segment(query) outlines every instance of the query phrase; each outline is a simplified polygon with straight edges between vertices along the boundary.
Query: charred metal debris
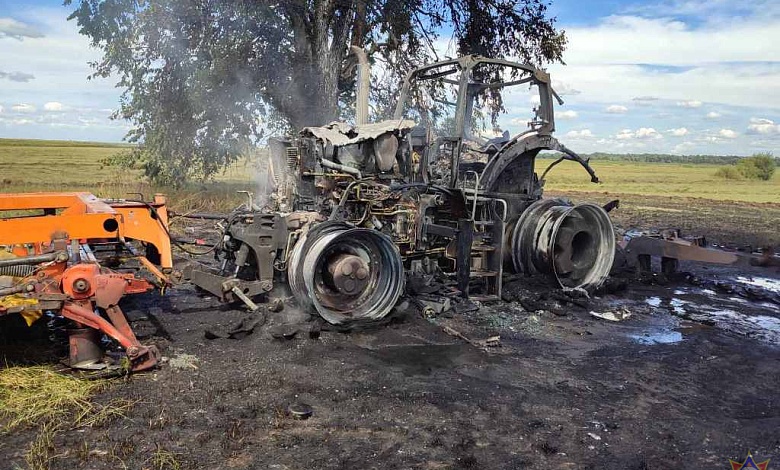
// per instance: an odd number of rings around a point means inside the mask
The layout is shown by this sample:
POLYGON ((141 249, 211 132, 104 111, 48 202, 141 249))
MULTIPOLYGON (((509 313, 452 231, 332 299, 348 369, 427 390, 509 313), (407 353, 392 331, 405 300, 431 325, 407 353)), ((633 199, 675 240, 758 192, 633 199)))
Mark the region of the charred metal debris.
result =
POLYGON ((272 141, 267 183, 273 190, 267 199, 246 203, 221 223, 222 238, 216 251, 220 267, 191 266, 183 273, 191 282, 228 302, 242 301, 254 309, 254 301, 245 298, 266 297, 278 286, 288 286, 299 304, 335 326, 379 320, 389 315, 404 293, 411 294, 414 305, 431 315, 450 308, 457 300, 500 301, 503 278, 506 273, 543 274, 559 287, 568 290, 593 290, 603 283, 611 268, 615 251, 615 236, 607 212, 599 205, 542 198, 545 175, 564 159, 580 163, 594 183, 599 181, 589 163, 555 139, 553 100, 563 103, 551 87, 549 74, 530 66, 502 60, 469 56, 424 66, 407 75, 393 120, 353 125, 339 123, 302 129, 296 139, 272 141), (535 85, 540 103, 526 133, 487 141, 471 134, 474 101, 486 90, 535 85), (457 90, 454 133, 436 136, 431 128, 405 118, 413 88, 429 80, 452 84, 457 90), (512 79, 484 83, 473 79, 482 67, 499 67, 512 79), (535 172, 535 161, 541 151, 555 151, 561 156, 539 176, 535 172))

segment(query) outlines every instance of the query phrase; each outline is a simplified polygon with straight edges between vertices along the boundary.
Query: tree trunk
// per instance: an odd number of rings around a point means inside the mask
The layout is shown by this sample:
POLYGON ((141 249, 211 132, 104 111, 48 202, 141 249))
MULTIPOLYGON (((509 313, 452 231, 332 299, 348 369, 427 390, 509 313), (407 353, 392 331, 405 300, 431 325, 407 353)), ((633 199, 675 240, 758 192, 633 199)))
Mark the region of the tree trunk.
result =
POLYGON ((293 35, 293 48, 289 74, 292 78, 292 82, 281 85, 275 89, 270 89, 268 94, 272 105, 288 118, 290 125, 296 130, 308 126, 322 126, 339 118, 339 79, 349 45, 354 17, 353 2, 342 0, 315 0, 313 11, 306 14, 301 10, 294 10, 294 4, 287 4, 288 9, 287 14, 293 35))

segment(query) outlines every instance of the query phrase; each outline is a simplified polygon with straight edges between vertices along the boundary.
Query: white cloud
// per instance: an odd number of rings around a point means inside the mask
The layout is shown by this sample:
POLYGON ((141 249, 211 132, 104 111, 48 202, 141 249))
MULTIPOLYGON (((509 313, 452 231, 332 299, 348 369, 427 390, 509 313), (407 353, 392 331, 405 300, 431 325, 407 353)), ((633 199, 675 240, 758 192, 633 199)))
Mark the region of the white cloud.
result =
POLYGON ((556 112, 555 117, 560 119, 567 120, 575 119, 578 117, 578 113, 576 111, 572 110, 565 110, 567 111, 556 112))
POLYGON ((719 133, 718 131, 718 136, 723 137, 721 138, 733 139, 737 138, 738 134, 734 131, 730 129, 720 129, 719 133))
POLYGON ((675 137, 682 137, 688 134, 689 132, 687 128, 683 127, 679 128, 673 129, 671 129, 667 132, 671 135, 675 137))
POLYGON ((641 140, 651 140, 660 139, 664 137, 655 129, 650 127, 641 127, 635 131, 628 129, 623 129, 618 132, 615 136, 616 139, 621 140, 630 140, 634 139, 641 140))
MULTIPOLYGON (((690 65, 677 73, 663 73, 649 69, 645 66, 626 62, 643 62, 647 59, 640 55, 624 57, 618 64, 597 62, 580 64, 572 60, 572 54, 568 50, 564 56, 569 66, 550 66, 550 73, 575 82, 583 93, 576 98, 580 104, 585 101, 607 105, 616 102, 643 104, 652 102, 631 101, 638 96, 655 96, 672 102, 699 101, 703 103, 716 103, 724 105, 780 108, 780 69, 775 62, 757 62, 745 64, 725 63, 709 63, 690 65), (746 93, 742 86, 763 90, 762 93, 746 93), (740 87, 734 86, 734 76, 739 76, 740 87)), ((735 37, 734 41, 742 41, 735 37)), ((691 56, 691 61, 697 60, 691 56)))
POLYGON ((637 139, 659 139, 663 137, 660 133, 653 128, 643 128, 638 129, 635 134, 637 139))
POLYGON ((594 137, 593 133, 588 129, 584 129, 580 130, 572 130, 566 133, 564 137, 575 139, 586 138, 590 138, 594 137))
POLYGON ((9 124, 15 126, 23 126, 32 124, 36 124, 34 120, 26 118, 4 118, 0 117, 0 124, 9 124))
POLYGON ((0 38, 9 37, 21 40, 24 38, 40 38, 44 35, 35 28, 25 23, 6 17, 0 18, 0 38))
MULTIPOLYGON (((780 57, 780 50, 773 41, 766 40, 777 36, 776 23, 767 20, 764 15, 758 14, 751 17, 731 18, 727 24, 706 24, 693 27, 671 18, 645 18, 638 16, 608 16, 597 26, 566 27, 569 40, 565 57, 567 64, 574 65, 600 63, 605 64, 653 64, 684 65, 739 61, 777 61, 780 57)), ((655 96, 659 94, 638 92, 632 96, 645 94, 655 96)), ((572 80, 579 88, 581 83, 572 80)))
POLYGON ((695 143, 688 141, 684 141, 674 146, 671 153, 678 154, 684 154, 689 152, 696 147, 695 143))
POLYGON ((610 9, 624 14, 576 25, 564 24, 569 41, 564 57, 566 65, 551 65, 548 69, 554 79, 570 83, 583 93, 570 100, 568 108, 580 113, 577 121, 560 121, 558 127, 563 134, 573 129, 573 122, 589 127, 596 135, 608 137, 577 141, 579 152, 606 150, 617 152, 639 150, 693 154, 749 154, 758 146, 763 150, 777 150, 780 139, 780 50, 772 40, 780 29, 780 4, 776 0, 736 3, 725 0, 648 0, 639 7, 623 4, 610 9), (609 114, 614 117, 598 123, 587 122, 592 110, 605 111, 610 105, 622 105, 630 109, 624 114, 609 114), (689 12, 676 18, 674 13, 660 13, 671 6, 689 12), (661 138, 646 129, 642 139, 636 137, 641 127, 658 130, 661 138), (773 122, 746 122, 750 115, 767 118, 773 122), (734 130, 734 138, 725 137, 718 132, 722 129, 734 130), (680 128, 686 128, 687 134, 678 136, 680 128))
POLYGON ((702 106, 702 101, 696 100, 687 100, 685 101, 681 101, 677 102, 677 106, 688 108, 698 108, 702 106))
POLYGON ((510 121, 511 124, 517 126, 527 126, 529 122, 529 119, 525 118, 512 118, 510 121))
POLYGON ((552 80, 552 86, 556 93, 560 96, 566 96, 577 95, 582 94, 580 90, 576 89, 569 83, 556 80, 552 80))
POLYGON ((633 6, 628 11, 641 13, 647 16, 661 17, 680 16, 701 16, 704 12, 709 19, 717 21, 730 20, 737 16, 752 15, 759 13, 769 17, 780 13, 776 0, 754 0, 750 2, 735 3, 729 0, 664 0, 633 6))
POLYGON ((128 129, 128 122, 109 120, 110 113, 100 110, 117 107, 121 90, 114 87, 118 77, 86 79, 93 72, 88 63, 100 60, 100 50, 90 47, 88 38, 78 33, 79 28, 75 21, 67 21, 68 8, 59 6, 41 7, 33 2, 11 2, 10 12, 0 6, 0 17, 13 15, 17 22, 10 25, 17 29, 9 31, 9 22, 0 20, 0 68, 6 72, 18 70, 36 77, 33 81, 25 83, 0 79, 0 102, 6 107, 4 117, 9 118, 0 125, 0 137, 90 140, 109 142, 120 141, 128 129), (50 112, 43 105, 48 102, 66 103, 60 111, 50 112), (37 109, 13 110, 14 103, 26 103, 37 109), (27 118, 34 123, 10 122, 13 117, 27 118), (79 119, 86 116, 96 119, 98 123, 84 123, 79 119), (19 30, 17 23, 32 26, 19 30))
POLYGON ((4 106, 0 105, 0 113, 3 113, 4 108, 2 107, 4 106))
MULTIPOLYGON (((550 66, 549 70, 554 78, 574 83, 582 93, 578 99, 604 103, 629 101, 636 97, 656 97, 675 102, 695 101, 733 105, 780 108, 780 50, 773 41, 766 39, 777 37, 780 21, 779 17, 769 17, 757 7, 754 15, 732 15, 722 23, 707 22, 708 9, 700 9, 698 22, 689 24, 667 18, 645 18, 638 16, 609 16, 596 25, 572 26, 565 27, 569 41, 564 57, 567 65, 550 66), (746 93, 750 88, 761 89, 763 93, 746 93), (740 87, 734 87, 734 76, 738 77, 740 87)), ((731 2, 728 8, 736 8, 740 5, 731 2)), ((636 105, 650 103, 637 100, 636 105)))
POLYGON ((608 113, 615 114, 625 114, 628 110, 628 108, 624 106, 620 105, 610 105, 604 110, 608 113))
POLYGON ((769 135, 780 134, 780 125, 775 124, 774 121, 768 119, 762 118, 751 118, 747 131, 748 134, 761 135, 769 135))
POLYGON ((11 109, 14 111, 22 113, 32 113, 36 111, 36 110, 35 106, 28 104, 24 103, 20 103, 12 106, 11 109))
POLYGON ((63 107, 62 103, 58 102, 48 102, 44 104, 44 110, 49 111, 55 112, 58 111, 62 111, 63 107))

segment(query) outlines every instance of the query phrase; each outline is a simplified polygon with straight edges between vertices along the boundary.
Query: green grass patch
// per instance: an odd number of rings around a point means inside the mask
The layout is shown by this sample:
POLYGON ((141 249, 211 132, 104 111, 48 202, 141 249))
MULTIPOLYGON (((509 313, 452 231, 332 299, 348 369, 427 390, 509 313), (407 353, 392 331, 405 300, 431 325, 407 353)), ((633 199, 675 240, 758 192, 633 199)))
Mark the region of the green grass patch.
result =
POLYGON ((179 454, 170 451, 157 444, 156 450, 150 459, 153 470, 182 470, 182 464, 179 459, 179 454))
MULTIPOLYGON (((557 191, 572 191, 598 193, 646 195, 675 197, 679 196, 726 201, 735 201, 773 203, 780 201, 780 174, 776 173, 769 181, 753 180, 725 180, 720 176, 715 176, 720 165, 710 164, 656 163, 621 161, 604 161, 592 160, 591 165, 601 180, 601 184, 590 183, 589 177, 582 167, 572 162, 563 162, 551 170, 547 177, 545 188, 557 191)), ((537 160, 537 172, 540 173, 554 160, 545 158, 537 160)))

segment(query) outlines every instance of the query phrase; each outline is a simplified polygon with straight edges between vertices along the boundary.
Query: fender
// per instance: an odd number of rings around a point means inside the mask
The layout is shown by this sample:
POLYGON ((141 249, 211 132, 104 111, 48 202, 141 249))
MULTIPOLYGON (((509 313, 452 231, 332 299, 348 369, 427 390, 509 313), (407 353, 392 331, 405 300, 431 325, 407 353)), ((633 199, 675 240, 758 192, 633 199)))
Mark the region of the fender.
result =
POLYGON ((485 167, 480 178, 482 191, 505 193, 523 194, 531 198, 536 199, 541 196, 538 182, 536 177, 528 174, 534 172, 534 165, 536 156, 542 149, 555 150, 560 150, 561 146, 555 138, 550 135, 541 135, 536 131, 529 131, 515 137, 504 145, 489 161, 485 167))

